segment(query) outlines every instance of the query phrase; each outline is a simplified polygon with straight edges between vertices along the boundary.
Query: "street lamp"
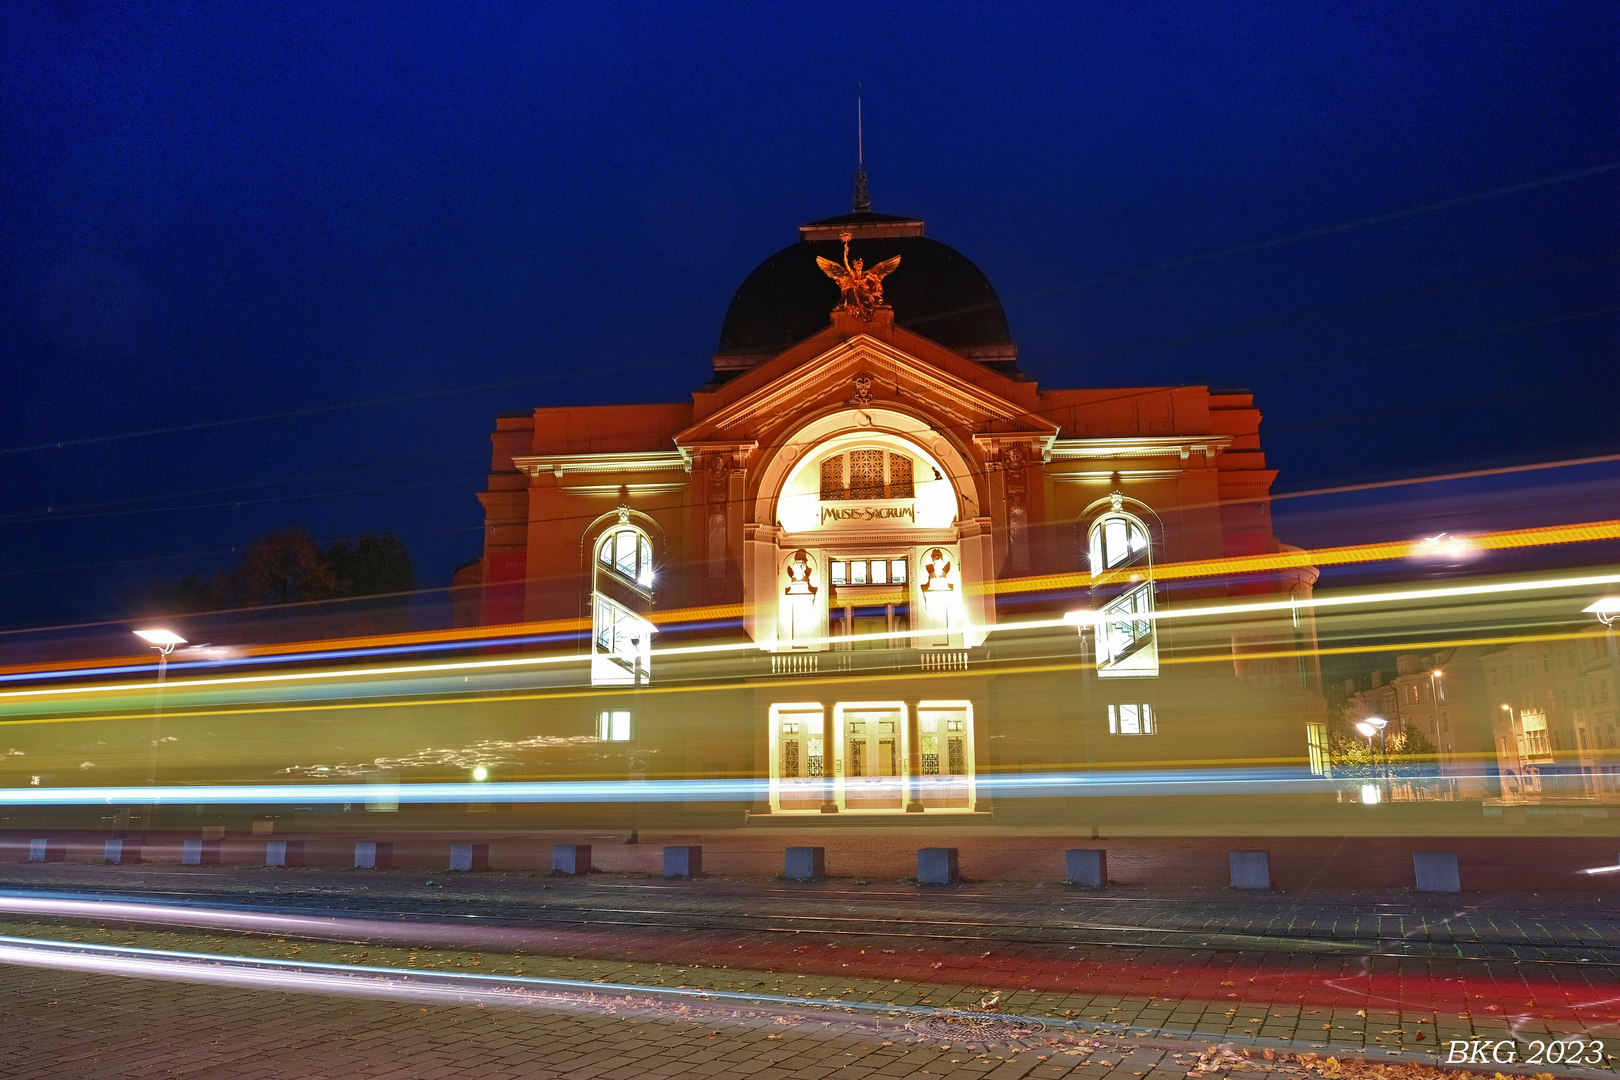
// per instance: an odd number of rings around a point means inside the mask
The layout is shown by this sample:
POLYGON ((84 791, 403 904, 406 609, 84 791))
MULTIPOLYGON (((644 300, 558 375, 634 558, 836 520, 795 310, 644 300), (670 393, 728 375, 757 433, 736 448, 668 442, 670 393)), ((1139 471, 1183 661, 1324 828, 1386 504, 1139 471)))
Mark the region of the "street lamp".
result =
POLYGON ((1392 788, 1391 778, 1389 772, 1385 734, 1387 721, 1381 717, 1371 716, 1356 724, 1357 730, 1369 739, 1369 754, 1371 754, 1371 736, 1377 734, 1380 741, 1380 755, 1383 760, 1386 784, 1392 788))
MULTIPOLYGON (((159 655, 147 778, 148 787, 154 787, 157 765, 157 751, 161 736, 161 719, 162 695, 166 672, 167 658, 177 645, 186 643, 185 639, 167 629, 153 628, 133 631, 136 635, 157 651, 159 655)), ((142 823, 142 842, 146 842, 149 836, 153 806, 150 800, 143 806, 142 823)))
MULTIPOLYGON (((1080 645, 1081 725, 1088 782, 1092 758, 1090 734, 1091 728, 1090 688, 1091 682, 1086 673, 1088 658, 1086 629, 1090 627, 1094 632, 1098 630, 1097 613, 1087 607, 1067 612, 1063 615, 1063 622, 1076 626, 1080 645)), ((1097 820, 1096 796, 1088 796, 1086 800, 1091 839, 1100 839, 1100 831, 1097 820)))
POLYGON ((1615 623, 1620 617, 1620 596, 1606 596, 1583 609, 1584 613, 1594 614, 1605 627, 1608 650, 1611 668, 1611 692, 1615 700, 1620 700, 1620 649, 1617 649, 1615 623))

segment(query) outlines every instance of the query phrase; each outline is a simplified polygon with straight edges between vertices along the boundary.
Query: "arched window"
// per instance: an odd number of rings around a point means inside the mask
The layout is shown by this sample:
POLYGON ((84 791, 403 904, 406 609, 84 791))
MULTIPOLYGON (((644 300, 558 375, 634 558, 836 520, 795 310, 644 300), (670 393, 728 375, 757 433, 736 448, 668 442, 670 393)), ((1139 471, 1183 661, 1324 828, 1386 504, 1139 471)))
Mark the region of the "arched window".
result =
POLYGON ((651 641, 655 629, 646 617, 652 606, 655 575, 652 542, 645 532, 626 523, 622 514, 619 523, 597 538, 593 563, 592 618, 592 681, 594 685, 639 685, 650 680, 651 641))
POLYGON ((827 457, 821 461, 821 501, 854 500, 909 499, 916 497, 913 459, 907 455, 875 449, 859 449, 827 457))
POLYGON ((1144 521, 1121 510, 1122 500, 1116 496, 1112 509, 1095 520, 1090 527, 1088 548, 1093 591, 1099 614, 1097 626, 1097 674, 1102 677, 1150 677, 1158 674, 1158 665, 1150 532, 1144 521))
POLYGON ((608 568, 639 589, 650 592, 654 578, 651 543, 645 533, 633 527, 620 527, 603 534, 597 545, 597 563, 602 567, 608 568))

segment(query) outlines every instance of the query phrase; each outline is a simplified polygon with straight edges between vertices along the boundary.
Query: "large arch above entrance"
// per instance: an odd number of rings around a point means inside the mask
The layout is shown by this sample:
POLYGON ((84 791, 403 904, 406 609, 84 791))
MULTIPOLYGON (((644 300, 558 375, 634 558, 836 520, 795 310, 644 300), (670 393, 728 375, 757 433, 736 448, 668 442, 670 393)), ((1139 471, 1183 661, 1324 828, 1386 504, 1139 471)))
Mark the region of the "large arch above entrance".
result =
POLYGON ((869 442, 879 446, 894 443, 940 472, 941 479, 949 485, 955 500, 954 517, 958 523, 981 516, 979 495, 971 463, 954 443, 922 419, 890 408, 870 407, 862 409, 846 408, 809 421, 771 451, 761 470, 753 502, 751 520, 774 527, 782 517, 781 498, 791 479, 813 464, 830 444, 869 442))

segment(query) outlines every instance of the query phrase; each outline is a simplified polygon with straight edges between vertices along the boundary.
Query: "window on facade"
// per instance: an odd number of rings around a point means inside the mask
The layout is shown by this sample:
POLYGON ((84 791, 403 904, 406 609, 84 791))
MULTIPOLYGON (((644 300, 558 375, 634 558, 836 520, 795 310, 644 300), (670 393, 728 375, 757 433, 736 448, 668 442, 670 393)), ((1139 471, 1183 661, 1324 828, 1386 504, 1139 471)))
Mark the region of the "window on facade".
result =
POLYGON ((904 455, 869 449, 852 451, 827 458, 821 462, 821 499, 825 501, 848 499, 871 500, 886 499, 907 499, 915 497, 914 466, 912 459, 904 455))
POLYGON ((645 590, 652 588, 654 576, 651 544, 646 535, 639 530, 631 528, 620 528, 605 534, 598 544, 598 561, 601 566, 611 569, 630 582, 645 590))
POLYGON ((1525 712, 1520 715, 1523 734, 1524 752, 1528 755, 1544 755, 1550 753, 1547 722, 1545 714, 1536 712, 1525 712))
POLYGON ((1146 557, 1149 544, 1148 535, 1140 523, 1122 516, 1111 515, 1103 518, 1093 525, 1090 537, 1090 560, 1092 576, 1133 563, 1146 557))
POLYGON ((1109 571, 1133 568, 1128 582, 1110 581, 1097 583, 1093 594, 1100 616, 1097 638, 1098 676, 1157 676, 1158 668, 1150 537, 1142 521, 1116 510, 1093 521, 1088 535, 1092 578, 1097 579, 1109 571))
POLYGON ((874 584, 905 584, 907 580, 907 560, 903 558, 890 559, 830 560, 831 583, 835 586, 874 584))
POLYGON ((651 626, 643 619, 605 597, 598 596, 596 600, 595 627, 595 643, 598 651, 608 655, 632 671, 641 660, 646 647, 650 646, 651 626))
POLYGON ((1154 630, 1152 620, 1152 584, 1148 583, 1133 589, 1104 607, 1100 634, 1099 663, 1115 664, 1127 658, 1152 642, 1154 630))
POLYGON ((1327 725, 1319 723, 1308 723, 1306 726, 1309 766, 1312 773, 1319 776, 1326 776, 1328 769, 1328 744, 1327 725))
POLYGON ((627 710, 603 710, 598 713, 598 740, 603 741, 628 741, 630 736, 631 713, 627 710))
POLYGON ((1146 703, 1109 703, 1108 708, 1109 733, 1120 735, 1146 735, 1154 733, 1154 720, 1151 706, 1146 703))

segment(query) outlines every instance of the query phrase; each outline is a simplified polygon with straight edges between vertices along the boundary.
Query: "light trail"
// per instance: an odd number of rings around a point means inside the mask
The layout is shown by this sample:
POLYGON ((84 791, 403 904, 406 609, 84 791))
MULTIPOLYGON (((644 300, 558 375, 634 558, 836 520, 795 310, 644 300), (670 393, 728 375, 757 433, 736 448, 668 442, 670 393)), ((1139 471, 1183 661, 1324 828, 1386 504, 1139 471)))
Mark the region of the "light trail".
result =
MULTIPOLYGON (((709 801, 754 801, 770 798, 771 780, 758 778, 704 778, 696 779, 377 783, 233 784, 219 785, 36 787, 0 789, 0 806, 120 805, 361 804, 381 802, 407 804, 500 803, 544 804, 709 801)), ((1336 792, 1347 777, 1318 776, 1303 766, 1125 769, 1101 766, 1094 772, 979 774, 972 779, 975 790, 1002 798, 1115 797, 1327 793, 1336 792)), ((1467 772, 1450 763, 1443 775, 1436 766, 1392 766, 1395 781, 1436 778, 1489 780, 1494 775, 1487 768, 1467 772)), ((904 790, 903 780, 891 785, 896 796, 904 790)))
POLYGON ((511 1006, 623 1008, 641 994, 644 1007, 669 999, 707 1001, 730 1006, 768 1006, 893 1015, 897 1017, 946 1015, 998 1020, 1004 1015, 940 1010, 933 1007, 637 984, 456 972, 434 972, 375 966, 292 961, 173 950, 159 950, 0 935, 0 963, 128 977, 244 987, 257 990, 399 998, 450 1004, 480 1003, 511 1006))
MULTIPOLYGON (((416 645, 436 644, 445 649, 508 644, 553 635, 588 632, 591 620, 575 618, 333 640, 314 653, 307 642, 242 647, 243 656, 206 663, 222 666, 250 663, 293 662, 323 658, 323 654, 342 656, 389 655, 416 651, 416 645)), ((1420 553, 1422 539, 1161 564, 1154 568, 1155 579, 1162 581, 1268 572, 1284 569, 1403 559, 1420 553)), ((1557 544, 1620 539, 1620 519, 1472 535, 1466 539, 1479 550, 1497 550, 1557 544)), ((79 660, 47 662, 23 667, 0 667, 0 682, 154 671, 157 665, 141 656, 110 659, 90 668, 79 660)), ((1067 573, 1007 579, 967 591, 1005 594, 1082 589, 1112 582, 1111 576, 1091 578, 1088 572, 1067 573)), ((664 628, 716 620, 736 620, 744 614, 742 604, 727 604, 650 613, 649 620, 664 628)), ((1392 482, 1396 485, 1446 479, 1441 477, 1392 482)), ((1611 460, 1592 457, 1558 465, 1611 460)), ((172 671, 190 662, 169 665, 172 671)))
MULTIPOLYGON (((1164 606, 1149 614, 1132 616, 1133 620, 1153 619, 1157 621, 1288 612, 1304 609, 1338 608, 1427 600, 1506 595, 1620 583, 1620 572, 1424 589, 1393 590, 1337 596, 1317 596, 1307 601, 1286 600, 1182 607, 1164 606)), ((193 688, 277 684, 380 677, 399 678, 416 675, 461 673, 588 662, 589 657, 568 654, 365 668, 176 680, 168 684, 168 693, 177 694, 193 688)), ((67 695, 108 694, 152 691, 150 682, 40 688, 0 692, 0 701, 59 697, 67 695)), ((750 641, 651 649, 651 657, 666 659, 733 653, 769 651, 767 644, 750 641)), ((987 633, 1045 630, 1074 625, 1074 619, 1066 618, 991 624, 983 628, 987 633)), ((809 639, 807 643, 825 645, 841 642, 893 640, 915 636, 908 630, 809 639)))

